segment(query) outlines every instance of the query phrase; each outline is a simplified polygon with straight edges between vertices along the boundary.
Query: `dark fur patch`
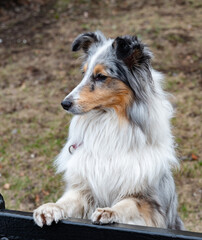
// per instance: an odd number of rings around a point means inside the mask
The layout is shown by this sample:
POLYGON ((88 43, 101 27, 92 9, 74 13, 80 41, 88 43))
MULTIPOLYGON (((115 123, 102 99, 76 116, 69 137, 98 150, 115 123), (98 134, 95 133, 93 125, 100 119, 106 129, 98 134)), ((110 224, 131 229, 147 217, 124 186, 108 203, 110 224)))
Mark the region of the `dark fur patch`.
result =
POLYGON ((116 67, 116 78, 118 78, 122 81, 128 86, 131 88, 131 87, 127 79, 127 74, 125 70, 119 62, 116 62, 114 63, 116 67))
POLYGON ((89 33, 80 34, 74 41, 72 45, 72 51, 77 51, 81 49, 81 48, 85 51, 83 52, 87 52, 91 44, 98 41, 98 39, 95 33, 91 32, 87 32, 89 33))
MULTIPOLYGON (((153 84, 150 68, 150 60, 152 56, 151 52, 147 49, 145 45, 135 36, 125 36, 123 37, 117 37, 113 42, 112 46, 115 50, 116 56, 118 60, 123 61, 125 65, 129 69, 131 76, 128 76, 127 72, 124 77, 127 80, 123 81, 129 86, 130 86, 134 93, 135 97, 137 101, 142 101, 144 102, 148 100, 146 95, 145 88, 146 85, 149 85, 152 90, 153 84)), ((116 65, 121 77, 124 73, 123 68, 120 63, 116 65)))
POLYGON ((144 52, 144 49, 145 45, 140 42, 136 36, 126 36, 124 37, 117 37, 114 42, 113 45, 113 46, 116 50, 116 52, 117 58, 123 60, 126 65, 130 68, 141 65, 142 64, 151 59, 151 55, 146 52, 144 52))
POLYGON ((93 83, 90 88, 90 90, 91 92, 95 90, 95 87, 93 83))

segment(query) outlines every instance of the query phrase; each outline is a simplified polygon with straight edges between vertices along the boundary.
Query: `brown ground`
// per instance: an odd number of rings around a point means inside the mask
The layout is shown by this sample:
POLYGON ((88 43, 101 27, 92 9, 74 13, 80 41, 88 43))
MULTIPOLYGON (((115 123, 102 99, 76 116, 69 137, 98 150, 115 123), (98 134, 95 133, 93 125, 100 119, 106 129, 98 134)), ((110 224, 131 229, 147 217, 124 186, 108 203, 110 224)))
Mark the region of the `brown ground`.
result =
POLYGON ((174 1, 152 0, 104 1, 40 0, 32 1, 22 0, 14 1, 10 6, 5 0, 0 3, 0 134, 0 191, 4 195, 8 208, 31 211, 37 206, 45 202, 56 200, 62 192, 61 176, 54 176, 53 160, 65 142, 70 117, 62 110, 60 103, 64 96, 81 80, 81 74, 79 70, 80 61, 77 54, 70 51, 72 41, 79 33, 100 29, 108 36, 113 37, 126 34, 135 34, 141 37, 151 48, 155 55, 153 66, 165 74, 167 81, 165 88, 174 95, 171 99, 176 109, 176 116, 173 120, 173 129, 178 145, 178 155, 182 159, 181 170, 175 173, 176 183, 179 196, 179 212, 185 223, 186 229, 194 231, 202 231, 201 216, 201 206, 202 185, 201 172, 202 158, 201 97, 201 83, 202 55, 201 51, 202 37, 202 4, 200 0, 178 0, 174 1))

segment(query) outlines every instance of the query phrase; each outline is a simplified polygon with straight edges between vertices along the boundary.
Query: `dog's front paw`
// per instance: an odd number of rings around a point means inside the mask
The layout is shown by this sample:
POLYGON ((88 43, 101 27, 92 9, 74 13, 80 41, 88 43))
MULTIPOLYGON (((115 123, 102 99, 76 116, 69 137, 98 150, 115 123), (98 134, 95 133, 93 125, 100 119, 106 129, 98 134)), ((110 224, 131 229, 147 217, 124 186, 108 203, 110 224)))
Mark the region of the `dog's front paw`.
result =
POLYGON ((37 225, 41 227, 46 224, 47 225, 51 225, 51 224, 54 220, 56 223, 61 219, 65 218, 64 212, 62 208, 60 208, 57 204, 53 203, 46 203, 48 204, 44 204, 35 210, 33 214, 34 220, 37 225))
POLYGON ((111 209, 113 208, 97 208, 93 214, 92 213, 91 219, 92 223, 97 224, 109 224, 115 222, 116 222, 116 217, 117 219, 116 212, 111 209))

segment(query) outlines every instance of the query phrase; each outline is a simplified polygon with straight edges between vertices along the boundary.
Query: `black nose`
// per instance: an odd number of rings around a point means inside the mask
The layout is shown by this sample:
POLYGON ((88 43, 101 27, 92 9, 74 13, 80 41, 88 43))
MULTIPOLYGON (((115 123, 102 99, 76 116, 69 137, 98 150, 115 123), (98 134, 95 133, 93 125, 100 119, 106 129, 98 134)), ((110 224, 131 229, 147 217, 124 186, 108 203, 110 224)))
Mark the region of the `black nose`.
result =
POLYGON ((66 110, 67 110, 71 107, 73 103, 72 102, 67 100, 63 100, 61 103, 62 107, 66 110))

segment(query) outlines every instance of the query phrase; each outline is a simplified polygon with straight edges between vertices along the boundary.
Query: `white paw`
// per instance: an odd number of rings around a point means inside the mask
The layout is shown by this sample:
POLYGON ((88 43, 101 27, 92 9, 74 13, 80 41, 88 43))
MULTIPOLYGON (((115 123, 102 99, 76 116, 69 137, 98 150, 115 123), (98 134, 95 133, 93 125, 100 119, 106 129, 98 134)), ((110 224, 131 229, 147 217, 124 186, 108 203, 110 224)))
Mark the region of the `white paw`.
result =
POLYGON ((43 227, 44 224, 49 225, 54 221, 57 223, 59 220, 65 218, 64 212, 62 208, 61 208, 55 203, 46 203, 48 204, 44 204, 35 210, 34 209, 33 217, 35 222, 38 226, 43 227))
POLYGON ((93 213, 91 217, 91 221, 95 224, 108 224, 112 223, 116 221, 116 215, 115 211, 114 211, 110 208, 97 208, 94 213, 93 213))

